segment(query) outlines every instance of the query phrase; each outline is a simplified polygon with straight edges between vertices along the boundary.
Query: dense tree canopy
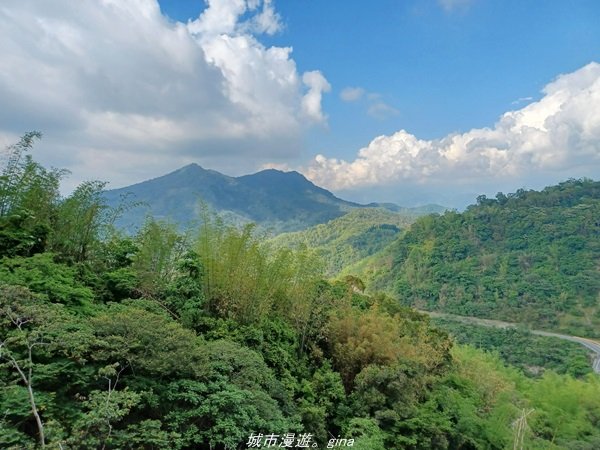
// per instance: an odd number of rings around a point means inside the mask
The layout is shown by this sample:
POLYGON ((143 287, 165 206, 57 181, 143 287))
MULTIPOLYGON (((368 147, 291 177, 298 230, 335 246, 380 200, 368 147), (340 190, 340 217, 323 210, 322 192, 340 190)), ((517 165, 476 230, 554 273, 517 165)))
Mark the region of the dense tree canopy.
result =
POLYGON ((417 220, 405 234, 387 248, 379 263, 387 263, 387 270, 378 272, 369 280, 372 287, 385 288, 407 305, 469 316, 487 317, 528 324, 541 328, 560 330, 583 336, 598 336, 600 328, 600 183, 585 179, 567 181, 539 192, 521 190, 509 195, 499 193, 495 200, 480 196, 477 203, 462 213, 448 212, 440 216, 430 216, 417 220))
MULTIPOLYGON (((63 199, 56 188, 62 172, 46 171, 29 158, 22 159, 36 135, 28 135, 15 147, 0 179, 0 447, 13 449, 54 448, 103 449, 243 449, 251 435, 305 436, 324 449, 332 436, 353 439, 355 449, 394 449, 505 448, 522 441, 530 448, 595 449, 600 442, 600 380, 591 374, 576 378, 548 371, 536 380, 505 366, 498 358, 475 349, 455 345, 449 335, 433 326, 428 318, 382 294, 365 295, 355 276, 337 282, 327 281, 310 251, 277 250, 266 244, 249 227, 238 229, 213 218, 184 236, 171 225, 149 220, 136 236, 124 236, 111 227, 114 215, 99 196, 103 183, 87 182, 63 199)), ((432 245, 422 242, 418 251, 425 255, 432 245)), ((416 271, 411 275, 426 284, 424 273, 416 271)))

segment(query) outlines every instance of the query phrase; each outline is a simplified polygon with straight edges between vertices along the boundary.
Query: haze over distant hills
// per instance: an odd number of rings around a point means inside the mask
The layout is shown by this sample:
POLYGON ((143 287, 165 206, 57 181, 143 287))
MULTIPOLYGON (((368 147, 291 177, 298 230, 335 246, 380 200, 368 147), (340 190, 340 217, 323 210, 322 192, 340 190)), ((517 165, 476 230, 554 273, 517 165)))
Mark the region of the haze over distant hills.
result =
POLYGON ((409 208, 396 208, 400 211, 391 211, 382 207, 356 209, 343 216, 323 224, 319 224, 301 231, 280 234, 270 240, 276 247, 287 247, 297 249, 305 246, 316 251, 323 261, 326 275, 335 276, 343 273, 345 269, 382 250, 397 239, 401 232, 407 228, 418 218, 428 213, 423 211, 409 211, 409 208))
POLYGON ((355 209, 380 207, 402 214, 417 215, 445 211, 444 207, 432 205, 414 208, 405 208, 389 203, 384 204, 374 203, 364 205, 340 199, 330 192, 315 185, 298 172, 283 172, 271 168, 254 174, 237 177, 231 177, 213 170, 205 169, 196 164, 191 164, 166 175, 130 186, 104 192, 108 205, 116 207, 126 195, 128 200, 140 204, 128 210, 117 220, 117 226, 131 231, 141 226, 147 216, 168 220, 185 227, 198 218, 203 204, 233 223, 255 223, 274 232, 296 231, 337 218, 355 209))

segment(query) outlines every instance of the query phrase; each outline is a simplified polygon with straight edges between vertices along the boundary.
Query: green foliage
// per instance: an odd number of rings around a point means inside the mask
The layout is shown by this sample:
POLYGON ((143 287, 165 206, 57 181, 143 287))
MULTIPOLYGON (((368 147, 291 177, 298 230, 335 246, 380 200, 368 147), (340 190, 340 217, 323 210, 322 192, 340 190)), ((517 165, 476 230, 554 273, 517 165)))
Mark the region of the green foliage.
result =
POLYGON ((441 216, 429 216, 414 223, 409 231, 389 247, 394 258, 390 273, 382 276, 379 284, 385 284, 405 304, 431 310, 438 310, 468 316, 488 317, 529 324, 543 328, 563 330, 576 335, 597 335, 600 324, 599 282, 600 238, 600 183, 585 179, 567 181, 539 192, 522 190, 507 196, 499 194, 496 200, 479 197, 477 205, 470 206, 464 213, 448 212, 441 216))
POLYGON ((219 220, 206 218, 202 226, 195 250, 206 273, 202 280, 203 292, 210 310, 221 316, 231 318, 242 323, 258 322, 278 310, 286 301, 288 294, 292 297, 299 292, 304 292, 314 282, 315 276, 311 269, 314 265, 301 253, 297 260, 294 254, 285 250, 271 251, 254 235, 254 226, 246 226, 241 230, 225 225, 219 220))
POLYGON ((380 428, 377 421, 371 418, 354 418, 349 421, 346 427, 342 432, 341 435, 350 438, 355 438, 355 443, 354 448, 360 450, 385 450, 385 436, 383 432, 380 428))
MULTIPOLYGON (((448 334, 433 326, 429 318, 381 294, 365 295, 361 279, 353 276, 329 283, 310 250, 280 250, 262 241, 250 226, 238 230, 209 217, 193 241, 170 226, 150 221, 135 237, 124 237, 110 231, 111 215, 97 195, 102 184, 90 183, 55 204, 44 244, 34 250, 24 238, 2 256, 0 270, 0 444, 1 448, 160 449, 188 450, 244 448, 250 434, 312 433, 320 448, 326 448, 332 438, 354 439, 356 449, 500 449, 514 447, 560 449, 595 449, 600 442, 600 380, 589 374, 577 379, 548 370, 539 378, 528 378, 518 369, 505 366, 497 355, 454 344, 448 334)), ((405 273, 424 296, 440 246, 433 235, 404 249, 401 243, 437 226, 438 220, 459 220, 451 213, 448 219, 426 218, 393 247, 405 251, 405 273)), ((498 337, 491 332, 484 344, 502 349, 510 338, 539 350, 551 344, 515 334, 498 337)), ((4 181, 3 202, 13 208, 26 184, 4 181)), ((459 265, 477 245, 457 241, 450 246, 459 265)), ((570 247, 585 256, 593 244, 564 236, 570 247)), ((16 240, 30 232, 24 222, 10 222, 16 240)), ((564 299, 585 297, 588 280, 584 274, 581 293, 566 293, 564 299)), ((513 349, 504 351, 504 358, 527 358, 513 349)), ((519 263, 525 267, 538 257, 523 255, 519 263)), ((30 209, 32 216, 40 217, 43 202, 30 209)), ((584 233, 591 225, 587 222, 577 228, 584 233)), ((470 272, 457 272, 466 281, 470 272)), ((568 194, 556 197, 568 203, 568 194)))
POLYGON ((66 172, 58 170, 47 170, 33 160, 30 154, 26 154, 33 146, 34 140, 42 137, 37 131, 25 134, 18 143, 7 148, 7 159, 1 167, 0 178, 0 256, 29 256, 42 251, 46 248, 47 240, 59 200, 59 182, 66 172))
POLYGON ((46 297, 49 301, 86 309, 93 300, 93 292, 77 279, 77 271, 72 267, 54 261, 54 254, 44 253, 27 258, 23 257, 3 258, 0 262, 0 284, 23 286, 46 297))
POLYGON ((161 295, 169 284, 175 279, 177 271, 176 264, 182 257, 186 250, 184 238, 178 234, 174 226, 149 220, 140 231, 135 241, 137 245, 131 267, 136 276, 141 295, 148 297, 156 297, 161 295))
POLYGON ((437 326, 449 332, 457 342, 474 346, 487 351, 497 352, 500 358, 508 364, 522 369, 529 376, 540 376, 545 370, 550 369, 558 373, 567 373, 577 378, 592 372, 588 351, 579 344, 552 337, 534 335, 527 331, 512 328, 506 329, 493 328, 467 324, 455 321, 435 318, 432 322, 437 326))
POLYGON ((382 208, 366 208, 355 210, 324 224, 317 225, 302 231, 281 234, 271 240, 275 246, 296 249, 306 247, 315 251, 326 263, 325 271, 327 275, 334 276, 344 271, 349 266, 383 249, 398 237, 402 229, 407 227, 418 217, 418 213, 407 212, 395 213, 382 208))
POLYGON ((284 418, 276 403, 266 392, 244 389, 234 384, 226 383, 211 383, 189 382, 187 383, 171 383, 167 394, 171 407, 165 418, 168 424, 180 431, 182 448, 196 448, 200 445, 222 448, 236 448, 246 441, 251 432, 282 433, 295 426, 284 418))
POLYGON ((74 424, 73 437, 67 441, 68 444, 75 445, 83 449, 95 449, 116 444, 112 434, 114 426, 123 420, 140 401, 141 397, 139 394, 132 392, 126 388, 122 390, 114 390, 103 391, 97 390, 90 393, 88 399, 83 402, 83 411, 76 423, 74 424))
POLYGON ((94 259, 99 245, 99 240, 106 231, 105 227, 109 224, 108 218, 104 216, 107 212, 108 207, 104 204, 102 193, 107 183, 96 181, 87 181, 78 186, 71 195, 62 201, 58 208, 55 229, 51 241, 50 248, 67 260, 75 262, 81 262, 94 259))
POLYGON ((553 373, 546 373, 541 380, 530 388, 531 405, 538 413, 533 416, 531 428, 543 439, 556 442, 560 446, 567 448, 572 448, 594 438, 597 443, 600 436, 598 424, 598 417, 600 417, 600 406, 597 400, 600 395, 600 382, 597 376, 591 376, 584 380, 576 380, 569 377, 561 377, 553 373))
POLYGON ((137 305, 144 302, 133 302, 132 304, 118 305, 111 305, 95 317, 92 322, 98 341, 95 350, 95 356, 103 360, 112 361, 119 361, 124 366, 128 365, 133 370, 166 375, 174 373, 193 374, 198 368, 196 367, 199 356, 197 338, 193 332, 185 329, 178 323, 169 318, 167 314, 161 311, 150 311, 137 305))
MULTIPOLYGON (((44 447, 47 434, 41 416, 47 410, 53 410, 55 397, 61 397, 63 388, 55 385, 48 373, 65 358, 79 362, 83 361, 90 342, 89 328, 60 305, 44 302, 35 296, 27 289, 17 286, 0 285, 0 370, 3 374, 1 386, 4 390, 23 393, 15 385, 24 385, 27 391, 29 410, 35 419, 36 440, 44 447), (34 386, 49 389, 53 394, 33 391, 34 386), (47 364, 38 364, 40 358, 51 361, 47 364)), ((6 404, 5 417, 14 417, 22 419, 13 425, 11 435, 27 432, 28 425, 18 405, 6 404)))

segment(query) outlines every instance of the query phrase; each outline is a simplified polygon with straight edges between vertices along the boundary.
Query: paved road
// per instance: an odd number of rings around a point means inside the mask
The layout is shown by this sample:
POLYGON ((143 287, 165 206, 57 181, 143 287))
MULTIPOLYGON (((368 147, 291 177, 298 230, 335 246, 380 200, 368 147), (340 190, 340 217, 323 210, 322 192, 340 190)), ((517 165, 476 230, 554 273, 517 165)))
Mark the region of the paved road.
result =
MULTIPOLYGON (((436 317, 449 319, 466 323, 499 328, 527 328, 520 324, 501 321, 467 316, 462 316, 444 313, 419 310, 419 311, 432 317, 436 317)), ((600 374, 600 342, 591 339, 580 337, 544 331, 526 329, 531 333, 537 335, 553 337, 578 343, 584 346, 595 353, 595 357, 592 365, 594 372, 600 374)))

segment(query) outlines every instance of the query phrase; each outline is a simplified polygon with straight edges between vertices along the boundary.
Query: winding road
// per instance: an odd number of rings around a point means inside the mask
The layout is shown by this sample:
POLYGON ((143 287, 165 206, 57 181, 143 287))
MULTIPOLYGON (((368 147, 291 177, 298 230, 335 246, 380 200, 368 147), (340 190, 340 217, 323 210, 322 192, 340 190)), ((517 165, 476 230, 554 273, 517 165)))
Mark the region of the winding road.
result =
POLYGON ((594 372, 600 374, 600 342, 591 339, 580 337, 545 331, 528 329, 521 324, 488 319, 484 319, 470 316, 461 316, 452 314, 428 311, 422 310, 418 311, 431 317, 435 317, 448 319, 470 324, 474 324, 483 326, 499 328, 525 328, 529 332, 536 335, 553 337, 578 343, 595 353, 595 357, 592 365, 594 372))

